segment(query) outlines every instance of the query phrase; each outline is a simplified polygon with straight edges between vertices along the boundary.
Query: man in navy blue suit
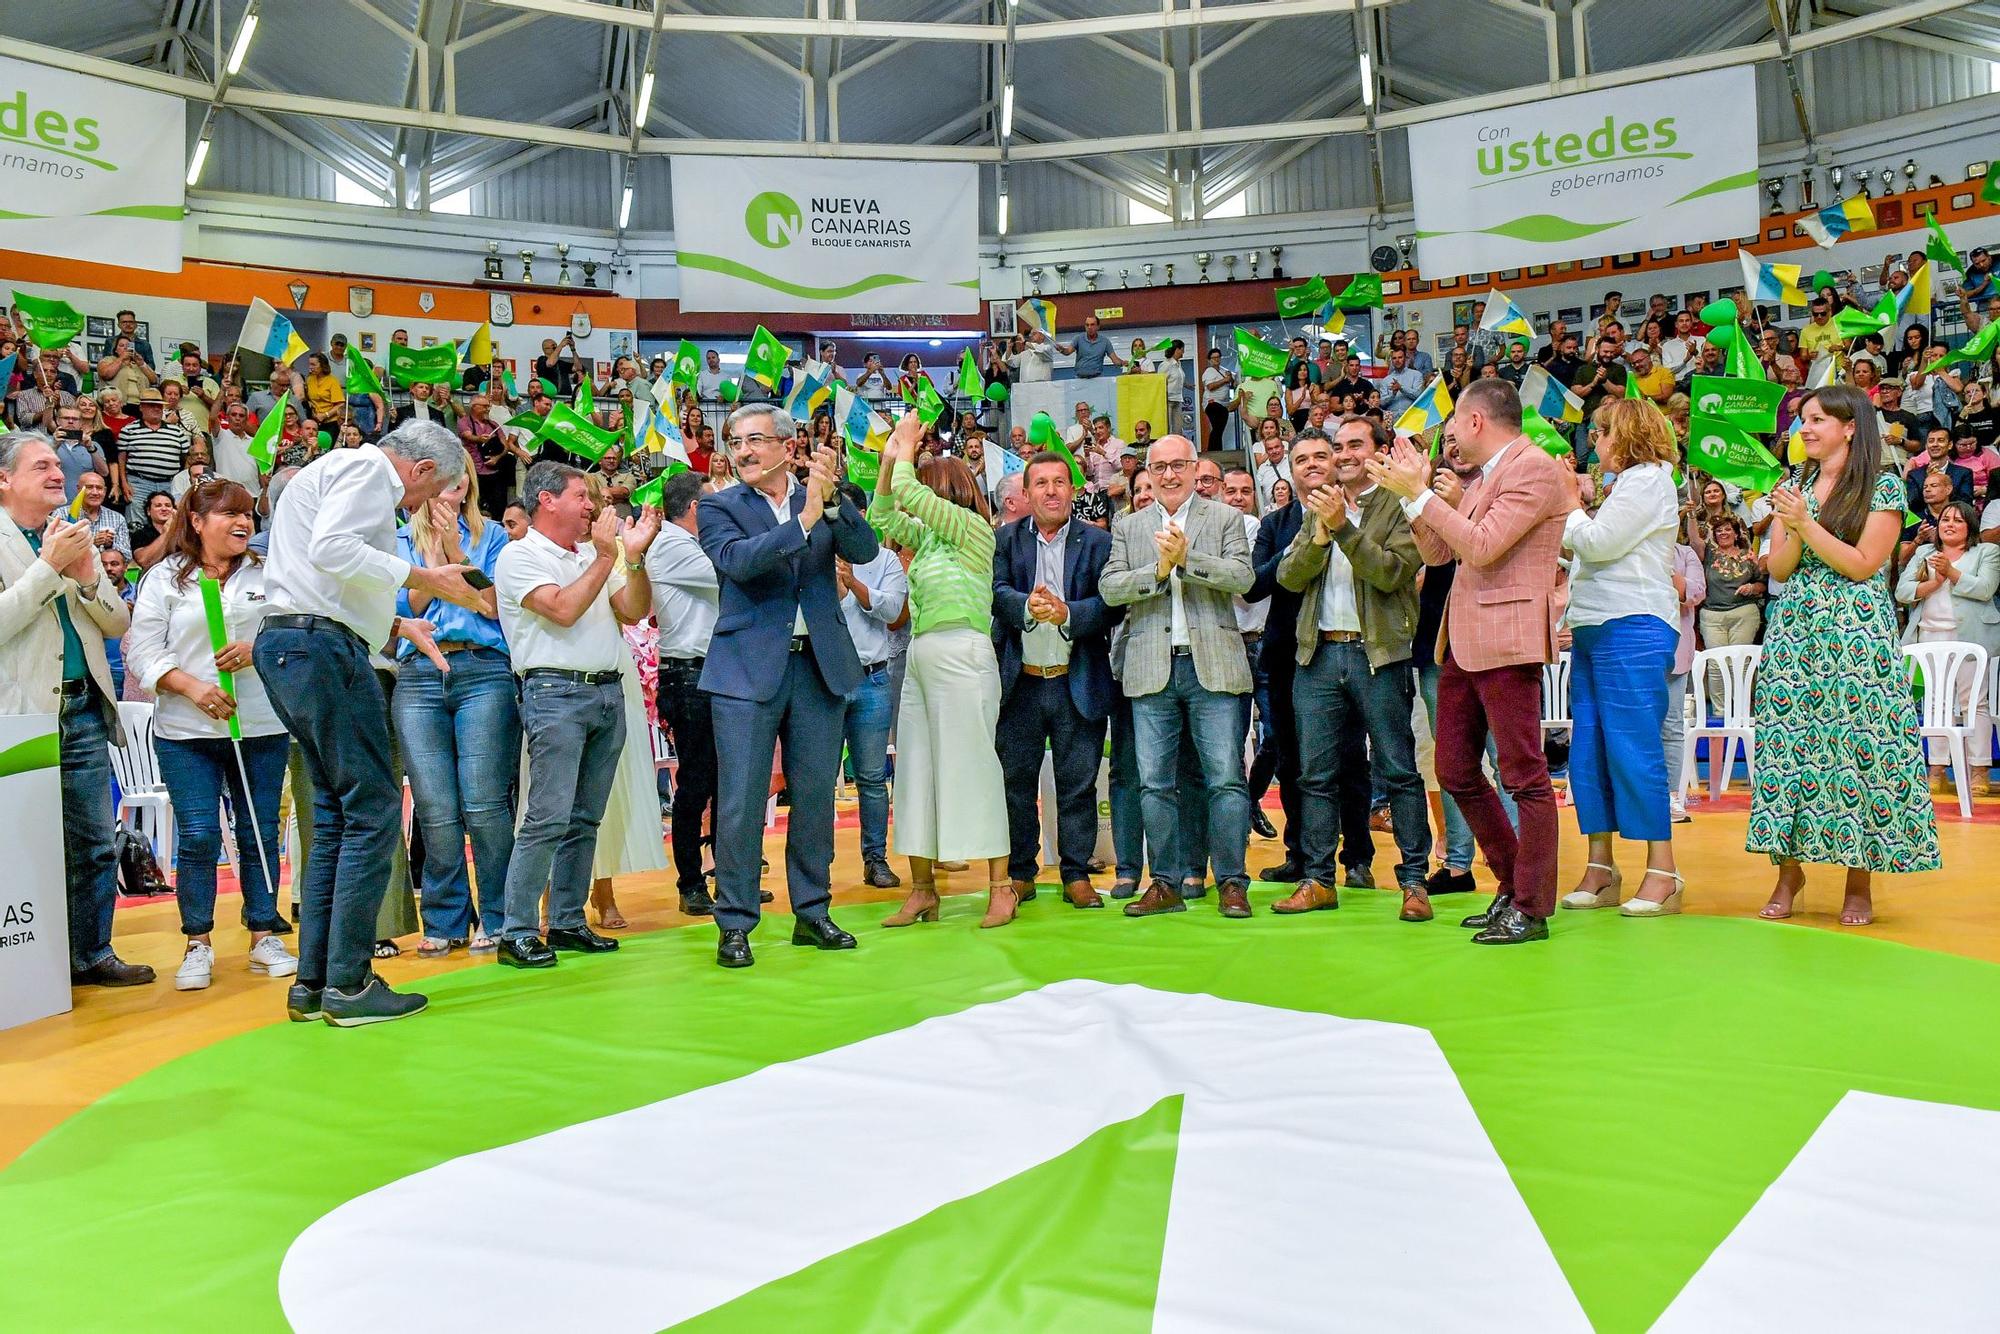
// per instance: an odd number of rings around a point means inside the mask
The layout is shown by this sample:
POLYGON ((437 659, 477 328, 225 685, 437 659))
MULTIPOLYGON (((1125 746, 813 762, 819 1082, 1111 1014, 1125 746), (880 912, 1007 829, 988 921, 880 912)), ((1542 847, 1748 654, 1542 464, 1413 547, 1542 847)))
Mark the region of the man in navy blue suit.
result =
POLYGON ((859 566, 876 557, 879 542, 861 513, 836 493, 837 459, 830 448, 802 458, 795 477, 789 451, 797 428, 788 414, 768 404, 737 407, 725 424, 726 445, 741 482, 699 501, 698 541, 718 572, 718 614, 699 685, 709 695, 718 756, 715 844, 719 965, 745 968, 754 962, 747 937, 758 923, 762 824, 776 744, 782 739, 783 770, 790 801, 786 855, 787 881, 795 922, 792 944, 850 950, 857 942, 828 917, 833 839, 833 797, 842 744, 846 696, 861 680, 861 669, 840 608, 835 557, 859 566))
POLYGON ((1020 900, 1032 899, 1040 858, 1041 828, 1036 805, 1045 743, 1053 758, 1059 867, 1065 899, 1075 908, 1102 908, 1102 900, 1090 883, 1088 866, 1097 840, 1097 784, 1108 720, 1117 688, 1107 660, 1109 633, 1123 611, 1104 604, 1097 585, 1112 546, 1107 532, 1073 518, 1074 483, 1066 459, 1047 451, 1030 460, 1023 474, 1031 515, 1000 530, 995 556, 993 637, 1001 676, 1002 699, 996 745, 1004 772, 1010 840, 1009 875, 1020 900))

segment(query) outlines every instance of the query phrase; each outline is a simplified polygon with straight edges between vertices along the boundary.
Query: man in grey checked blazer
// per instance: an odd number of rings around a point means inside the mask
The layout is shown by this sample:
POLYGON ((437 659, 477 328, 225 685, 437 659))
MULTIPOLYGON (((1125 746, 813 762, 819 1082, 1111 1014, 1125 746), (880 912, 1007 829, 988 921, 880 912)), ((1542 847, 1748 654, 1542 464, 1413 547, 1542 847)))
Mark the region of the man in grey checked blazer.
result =
MULTIPOLYGON (((1114 527, 1111 554, 1099 582, 1105 602, 1128 607, 1122 682, 1133 708, 1146 840, 1154 851, 1173 848, 1178 811, 1176 773, 1184 730, 1193 736, 1207 791, 1210 859, 1218 882, 1218 907, 1224 917, 1250 916, 1244 859, 1252 810, 1243 771, 1243 738, 1239 696, 1252 690, 1252 678, 1231 598, 1249 590, 1253 579, 1250 547, 1239 512, 1193 492, 1193 444, 1184 436, 1168 435, 1149 447, 1146 465, 1154 483, 1155 504, 1119 520, 1114 527)), ((1156 869, 1144 894, 1124 907, 1130 917, 1185 910, 1179 887, 1156 869)))

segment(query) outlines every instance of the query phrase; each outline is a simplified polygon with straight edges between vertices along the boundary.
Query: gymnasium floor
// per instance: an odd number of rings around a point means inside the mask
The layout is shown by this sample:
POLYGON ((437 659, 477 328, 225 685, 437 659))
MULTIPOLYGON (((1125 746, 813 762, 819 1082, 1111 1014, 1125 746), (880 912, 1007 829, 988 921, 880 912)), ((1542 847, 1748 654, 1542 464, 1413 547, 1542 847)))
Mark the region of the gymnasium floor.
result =
MULTIPOLYGON (((1874 927, 1839 928, 1840 874, 1816 870, 1792 923, 1754 921, 1772 872, 1741 850, 1748 798, 1733 794, 1676 830, 1690 911, 1677 922, 1562 913, 1549 945, 1493 952, 1465 945, 1452 898, 1427 927, 1396 923, 1394 894, 1347 891, 1342 912, 1282 920, 1262 910, 1280 891, 1260 885, 1253 922, 1222 923, 1209 899, 1168 920, 1075 913, 1046 891, 1008 931, 975 931, 984 884, 966 872, 941 924, 888 934, 874 925, 903 892, 862 889, 852 832, 839 837, 837 915, 863 939, 855 956, 789 950, 782 919, 764 925, 750 974, 715 969, 712 927, 680 916, 666 874, 619 884, 628 949, 535 975, 407 955, 380 968, 398 986, 437 979, 432 1010, 414 1022, 349 1033, 284 1024, 281 985, 239 969, 243 933, 219 929, 216 985, 202 994, 170 988, 181 945, 170 900, 120 910, 120 953, 161 970, 153 988, 80 992, 75 1012, 0 1036, 0 1242, 41 1277, 0 1286, 0 1328, 66 1328, 339 1328, 351 1298, 379 1329, 604 1328, 972 1328, 1314 1326, 1328 1301, 1355 1325, 1460 1327, 1452 1312, 1518 1288, 1515 1313, 1473 1322, 1483 1328, 1866 1328, 1883 1284, 1937 1303, 1929 1329, 2000 1310, 2000 1292, 1969 1257, 2000 1243, 2000 1218, 1979 1208, 2000 1182, 2000 1058, 1991 1039, 2000 989, 2000 910, 1980 869, 2000 860, 2000 802, 1938 807, 1946 871, 1879 882, 1874 927), (904 1182, 891 1163, 992 1150, 979 1108, 1025 1094, 1017 1065, 968 1105, 940 1102, 934 1119, 898 1111, 953 1092, 951 1077, 878 1089, 849 1069, 815 1094, 815 1119, 873 1106, 856 1153, 917 1202, 826 1236, 777 1234, 710 1197, 643 1199, 651 1159, 678 1183, 722 1149, 779 1173, 795 1121, 770 1119, 771 1081, 914 1033, 1051 1004, 1065 1043, 1116 1033, 1113 1054, 1153 1053, 1167 1066, 1203 1050, 1203 1016, 1121 1010, 1134 997, 1220 997, 1215 1061, 1284 1026, 1235 1015, 1315 1013, 1347 1028, 1422 1035, 1426 1066, 1370 1087, 1361 1075, 1312 1095, 1350 1103, 1312 1121, 1367 1162, 1402 1161, 1425 1185, 1334 1178, 1312 1202, 1285 1202, 1286 1169, 1275 1170, 1246 1216, 1222 1197, 1256 1176, 1257 1114, 1207 1107, 1199 1090, 1091 1105, 1052 1151, 947 1189, 921 1170, 904 1182), (609 1149, 581 1223, 630 1206, 647 1243, 541 1237, 525 1249, 397 1191, 454 1172, 499 1174, 458 1188, 507 1200, 523 1178, 496 1153, 681 1106, 689 1110, 609 1149), (1244 1240, 1305 1262, 1317 1244, 1267 1230, 1322 1206, 1353 1271, 1346 1298, 1297 1290, 1255 1257, 1228 1295, 1173 1277, 1208 1255, 1193 1220, 1221 1209, 1244 1240), (515 1280, 521 1262, 597 1285, 583 1307, 467 1303, 462 1294, 515 1280), (1369 1130, 1421 1078, 1462 1087, 1464 1118, 1427 1123, 1433 1095, 1408 1112, 1411 1142, 1369 1130), (1400 1261, 1492 1247, 1497 1274, 1384 1286, 1400 1261), (705 1289, 675 1219, 758 1258, 705 1289), (1829 1187, 1825 1164, 1856 1162, 1855 1141, 1945 1152, 1952 1165, 1870 1159, 1829 1187), (475 1228, 408 1273, 390 1237, 475 1228), (1107 1242, 1083 1266, 1057 1233, 1072 1226, 1107 1242), (1394 1211, 1429 1190, 1447 1212, 1394 1224, 1394 1211), (1212 1181, 1202 1167, 1219 1142, 1246 1158, 1212 1181), (1858 1236, 1876 1270, 1867 1284, 1841 1258, 1858 1236), (741 1087, 749 1111, 696 1108, 741 1087), (404 1300, 434 1280, 451 1299, 404 1300)), ((951 1034, 945 1064, 975 1068, 994 1035, 951 1034)), ((837 1215, 859 1191, 791 1202, 812 1218, 837 1215)), ((1565 811, 1564 888, 1585 859, 1565 811)), ((1035 1127, 1066 1084, 1019 1112, 1035 1127)), ((1380 839, 1377 877, 1392 883, 1393 848, 1380 839)), ((1252 866, 1277 859, 1276 843, 1253 840, 1252 866)), ((1285 1048, 1277 1068, 1319 1068, 1285 1048)), ((578 1201, 534 1202, 534 1218, 578 1201)))

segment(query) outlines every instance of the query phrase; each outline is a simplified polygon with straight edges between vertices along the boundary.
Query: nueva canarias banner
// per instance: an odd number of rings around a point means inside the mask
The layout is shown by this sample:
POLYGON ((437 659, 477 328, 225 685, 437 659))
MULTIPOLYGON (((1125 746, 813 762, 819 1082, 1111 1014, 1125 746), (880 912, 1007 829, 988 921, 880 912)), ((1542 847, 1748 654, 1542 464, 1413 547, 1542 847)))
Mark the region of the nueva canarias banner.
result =
POLYGON ((1419 270, 1431 279, 1754 235, 1759 225, 1756 100, 1753 69, 1745 66, 1462 115, 1408 127, 1419 270))
POLYGON ((182 99, 12 58, 0 56, 0 248, 165 271, 181 270, 186 156, 186 113, 182 99))
POLYGON ((979 310, 977 256, 977 174, 974 165, 775 158, 675 157, 671 168, 674 198, 699 204, 678 210, 675 221, 682 311, 864 312, 890 314, 971 314, 979 310))

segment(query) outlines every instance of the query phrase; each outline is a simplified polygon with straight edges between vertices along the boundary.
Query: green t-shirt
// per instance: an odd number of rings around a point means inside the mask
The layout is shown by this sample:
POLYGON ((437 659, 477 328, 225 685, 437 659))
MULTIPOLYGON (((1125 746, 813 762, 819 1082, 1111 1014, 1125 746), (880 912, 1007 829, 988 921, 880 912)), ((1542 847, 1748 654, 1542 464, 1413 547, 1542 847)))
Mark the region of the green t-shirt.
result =
MULTIPOLYGON (((63 680, 67 682, 85 679, 90 673, 81 640, 74 627, 68 609, 66 596, 60 596, 53 601, 63 634, 63 680)), ((21 531, 32 549, 39 555, 42 544, 41 532, 23 527, 21 531)))

